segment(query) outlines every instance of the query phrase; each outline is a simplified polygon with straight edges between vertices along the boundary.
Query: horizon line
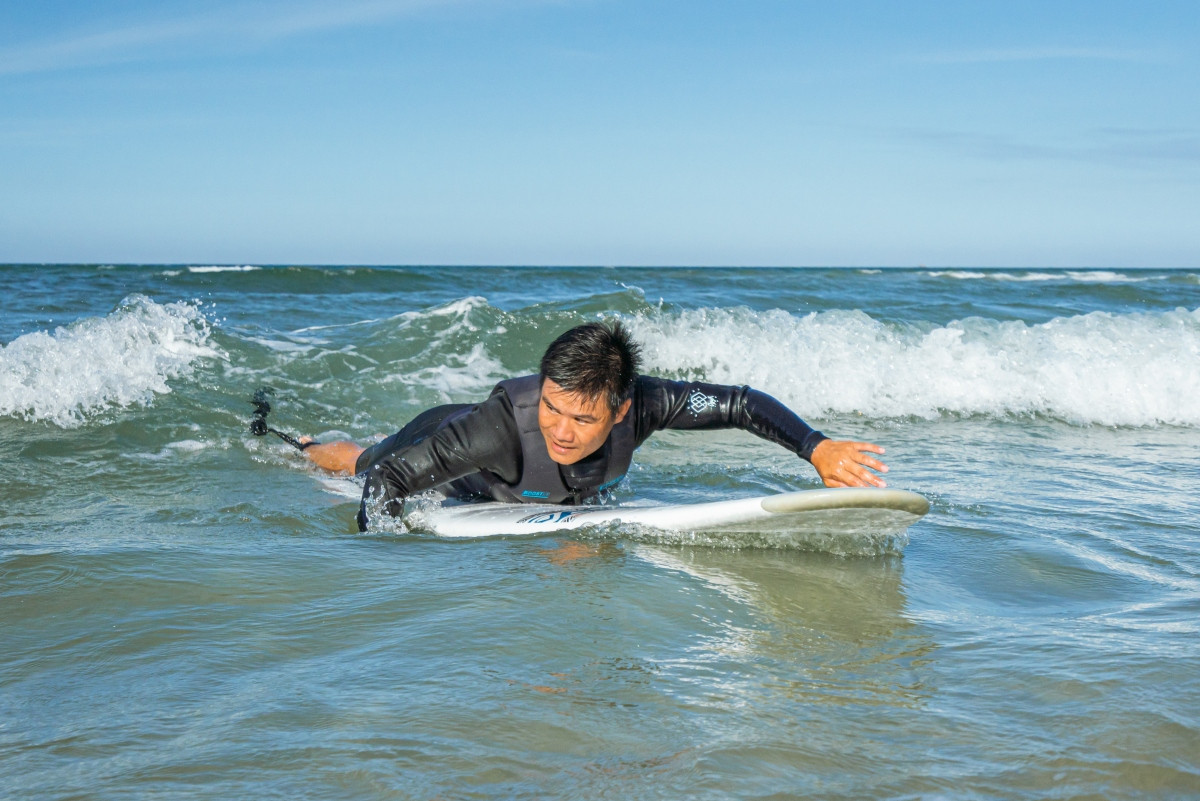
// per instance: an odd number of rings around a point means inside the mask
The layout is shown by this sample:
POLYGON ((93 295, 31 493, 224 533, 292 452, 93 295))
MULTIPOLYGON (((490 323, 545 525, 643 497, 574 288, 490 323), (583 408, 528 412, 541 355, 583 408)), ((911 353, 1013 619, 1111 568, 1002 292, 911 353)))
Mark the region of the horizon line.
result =
POLYGON ((1175 271, 1200 270, 1200 264, 1164 266, 1100 264, 1078 265, 1049 264, 1030 266, 995 264, 986 265, 953 263, 949 264, 695 264, 674 263, 668 264, 637 263, 615 264, 589 263, 477 263, 309 262, 221 262, 215 261, 143 262, 137 261, 121 262, 103 261, 28 261, 0 262, 0 269, 18 267, 173 268, 200 268, 211 267, 228 270, 297 268, 344 269, 561 269, 728 269, 871 270, 1070 270, 1089 271, 1112 270, 1152 270, 1175 271))

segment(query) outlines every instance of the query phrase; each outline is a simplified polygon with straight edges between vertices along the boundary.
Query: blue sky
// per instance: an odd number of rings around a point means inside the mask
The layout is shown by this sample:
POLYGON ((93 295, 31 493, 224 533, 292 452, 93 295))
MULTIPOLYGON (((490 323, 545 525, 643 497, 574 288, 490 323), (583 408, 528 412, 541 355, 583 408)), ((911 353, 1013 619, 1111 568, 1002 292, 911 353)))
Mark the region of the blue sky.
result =
POLYGON ((0 4, 0 262, 170 262, 174 263, 1092 266, 1200 267, 1200 3, 1188 2, 755 2, 580 0, 386 0, 207 2, 6 0, 0 4))

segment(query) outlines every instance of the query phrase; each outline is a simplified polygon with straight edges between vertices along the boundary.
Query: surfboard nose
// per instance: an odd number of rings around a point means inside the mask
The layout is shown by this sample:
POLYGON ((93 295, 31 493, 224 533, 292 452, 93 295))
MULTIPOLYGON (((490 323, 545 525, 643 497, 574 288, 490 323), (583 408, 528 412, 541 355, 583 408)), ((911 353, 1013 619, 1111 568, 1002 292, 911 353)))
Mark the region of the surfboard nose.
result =
POLYGON ((920 494, 906 490, 871 488, 826 488, 784 494, 765 498, 760 502, 763 510, 776 514, 833 509, 856 508, 881 508, 907 512, 919 517, 924 515, 931 509, 928 500, 920 494))

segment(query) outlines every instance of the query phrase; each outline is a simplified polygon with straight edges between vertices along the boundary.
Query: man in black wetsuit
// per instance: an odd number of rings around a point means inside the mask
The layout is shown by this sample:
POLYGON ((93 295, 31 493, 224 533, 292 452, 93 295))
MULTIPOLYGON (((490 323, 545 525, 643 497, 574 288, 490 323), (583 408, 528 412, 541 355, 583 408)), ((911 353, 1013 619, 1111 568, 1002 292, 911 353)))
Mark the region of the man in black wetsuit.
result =
POLYGON ((777 443, 812 463, 827 486, 886 486, 873 471, 887 472, 887 466, 869 454, 883 454, 883 449, 872 443, 830 440, 769 395, 747 387, 673 381, 638 374, 640 348, 619 322, 611 324, 591 323, 567 331, 550 345, 541 361, 539 374, 500 382, 483 403, 438 406, 417 416, 396 434, 365 450, 349 441, 310 445, 303 451, 316 465, 339 473, 364 473, 366 480, 357 523, 366 531, 370 514, 380 507, 393 517, 401 515, 406 497, 435 488, 451 497, 523 502, 575 504, 594 499, 621 481, 630 466, 634 450, 655 431, 667 429, 700 430, 738 428, 777 443))

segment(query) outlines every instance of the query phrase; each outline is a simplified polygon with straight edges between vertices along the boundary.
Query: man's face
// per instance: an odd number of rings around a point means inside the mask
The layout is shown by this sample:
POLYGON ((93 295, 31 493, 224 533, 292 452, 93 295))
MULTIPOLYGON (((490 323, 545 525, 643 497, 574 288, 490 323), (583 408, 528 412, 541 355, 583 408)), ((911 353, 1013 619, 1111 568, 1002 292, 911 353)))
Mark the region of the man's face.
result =
POLYGON ((538 411, 539 426, 544 437, 550 458, 557 463, 566 465, 573 464, 597 451, 604 443, 615 425, 623 420, 632 402, 627 399, 614 416, 601 398, 589 399, 567 392, 550 379, 544 379, 538 411))

